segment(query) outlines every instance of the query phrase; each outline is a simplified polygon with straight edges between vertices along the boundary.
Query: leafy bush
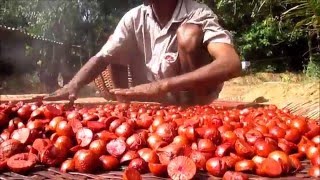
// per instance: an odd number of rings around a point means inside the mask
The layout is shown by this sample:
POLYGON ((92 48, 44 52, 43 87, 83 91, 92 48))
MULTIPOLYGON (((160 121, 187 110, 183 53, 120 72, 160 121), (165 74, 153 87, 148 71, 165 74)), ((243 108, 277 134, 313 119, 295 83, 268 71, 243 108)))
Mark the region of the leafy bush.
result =
POLYGON ((302 56, 307 50, 307 45, 306 36, 304 32, 298 31, 291 31, 291 24, 280 24, 277 19, 269 16, 264 21, 258 22, 253 23, 249 29, 242 33, 240 37, 236 38, 236 42, 239 50, 243 59, 251 61, 252 67, 251 65, 252 71, 259 72, 284 72, 288 70, 291 71, 298 71, 303 70, 304 60, 302 56))
POLYGON ((320 77, 320 53, 319 53, 315 55, 314 56, 310 61, 307 66, 305 72, 308 77, 315 78, 319 79, 320 77))
POLYGON ((304 35, 300 32, 293 32, 291 35, 288 30, 288 24, 283 24, 285 25, 280 26, 278 20, 272 17, 269 17, 264 20, 260 22, 256 22, 252 24, 251 28, 250 28, 244 33, 239 37, 238 41, 239 47, 244 56, 249 57, 257 57, 257 52, 260 53, 259 56, 272 57, 272 56, 284 54, 284 52, 277 51, 277 48, 284 47, 288 44, 294 45, 295 41, 304 35))

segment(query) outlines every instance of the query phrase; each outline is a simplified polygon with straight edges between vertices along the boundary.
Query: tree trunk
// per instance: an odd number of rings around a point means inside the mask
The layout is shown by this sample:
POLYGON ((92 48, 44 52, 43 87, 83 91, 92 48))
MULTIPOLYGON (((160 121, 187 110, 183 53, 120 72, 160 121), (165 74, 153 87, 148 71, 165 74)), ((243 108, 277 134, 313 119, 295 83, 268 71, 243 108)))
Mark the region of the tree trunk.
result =
POLYGON ((312 47, 312 32, 310 29, 308 32, 308 44, 309 58, 309 62, 310 64, 313 60, 313 54, 312 50, 313 52, 312 47))

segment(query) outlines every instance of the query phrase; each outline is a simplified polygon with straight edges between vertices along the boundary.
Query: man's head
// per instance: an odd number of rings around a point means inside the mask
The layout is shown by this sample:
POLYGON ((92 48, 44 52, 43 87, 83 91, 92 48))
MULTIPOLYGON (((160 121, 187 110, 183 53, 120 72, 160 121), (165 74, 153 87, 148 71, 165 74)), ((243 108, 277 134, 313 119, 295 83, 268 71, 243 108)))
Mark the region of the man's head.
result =
POLYGON ((146 5, 150 5, 154 14, 154 15, 161 25, 162 26, 164 26, 170 19, 176 7, 178 0, 144 0, 144 4, 146 5))
POLYGON ((160 0, 144 0, 144 4, 147 5, 152 4, 160 0))
POLYGON ((144 0, 144 4, 146 5, 153 4, 159 4, 163 3, 164 4, 172 2, 174 2, 174 0, 144 0))

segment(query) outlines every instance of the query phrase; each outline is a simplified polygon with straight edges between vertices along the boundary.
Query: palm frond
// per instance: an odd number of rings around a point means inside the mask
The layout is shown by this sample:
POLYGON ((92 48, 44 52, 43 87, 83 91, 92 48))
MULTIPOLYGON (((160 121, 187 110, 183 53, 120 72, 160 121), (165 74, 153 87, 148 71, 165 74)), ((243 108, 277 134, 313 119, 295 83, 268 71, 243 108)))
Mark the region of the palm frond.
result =
POLYGON ((298 20, 298 21, 295 25, 295 29, 307 27, 318 28, 320 25, 319 17, 318 13, 320 4, 315 2, 319 0, 285 0, 284 3, 293 7, 282 13, 281 18, 284 20, 298 20))

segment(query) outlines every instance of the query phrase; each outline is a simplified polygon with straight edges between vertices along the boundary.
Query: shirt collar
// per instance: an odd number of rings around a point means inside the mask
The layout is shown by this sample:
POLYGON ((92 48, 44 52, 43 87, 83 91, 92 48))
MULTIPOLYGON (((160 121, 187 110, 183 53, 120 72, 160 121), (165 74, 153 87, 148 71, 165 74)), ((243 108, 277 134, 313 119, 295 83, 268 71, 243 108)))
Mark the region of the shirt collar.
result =
POLYGON ((187 14, 186 4, 184 3, 186 3, 185 0, 178 0, 178 1, 177 5, 173 14, 173 17, 172 22, 181 22, 186 18, 187 14))
MULTIPOLYGON (((182 22, 186 17, 187 15, 186 3, 185 0, 178 0, 177 6, 176 7, 173 13, 171 21, 172 21, 172 23, 182 22)), ((152 9, 150 5, 144 5, 144 7, 146 11, 147 16, 153 17, 152 16, 152 9)))

